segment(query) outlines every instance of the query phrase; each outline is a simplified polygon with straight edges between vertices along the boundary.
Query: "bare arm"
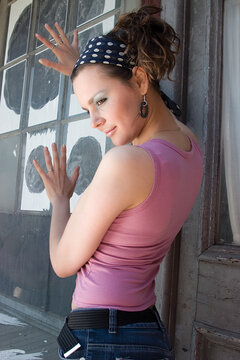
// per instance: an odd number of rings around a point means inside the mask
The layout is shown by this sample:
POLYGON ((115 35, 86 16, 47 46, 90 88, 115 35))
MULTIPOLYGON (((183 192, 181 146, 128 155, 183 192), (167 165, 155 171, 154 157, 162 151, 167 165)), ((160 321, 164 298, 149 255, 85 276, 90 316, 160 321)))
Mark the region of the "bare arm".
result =
POLYGON ((50 238, 50 253, 52 265, 57 275, 61 277, 66 277, 75 274, 89 259, 94 254, 106 232, 116 217, 124 210, 136 205, 145 199, 152 187, 153 177, 149 176, 152 170, 152 163, 148 156, 142 153, 142 149, 132 149, 129 145, 112 149, 105 155, 90 185, 81 196, 75 209, 70 217, 68 203, 66 197, 58 196, 54 196, 51 201, 53 206, 53 211, 50 238), (146 162, 147 168, 142 166, 142 162, 146 162))
POLYGON ((39 61, 42 65, 50 67, 61 73, 65 75, 70 76, 77 60, 79 56, 78 45, 78 32, 76 29, 74 32, 74 36, 72 44, 70 44, 68 39, 64 32, 58 23, 56 21, 55 26, 58 32, 54 31, 48 24, 45 24, 45 28, 51 35, 56 43, 56 47, 53 42, 52 42, 40 35, 36 34, 37 39, 38 39, 52 51, 56 55, 58 62, 54 62, 47 59, 40 59, 39 61))
POLYGON ((56 253, 58 245, 65 228, 70 216, 70 208, 69 203, 75 187, 79 172, 79 167, 75 168, 74 172, 70 180, 66 173, 66 147, 62 145, 61 152, 61 159, 59 160, 56 143, 52 144, 53 160, 53 164, 47 147, 44 148, 44 152, 45 160, 48 171, 46 174, 37 161, 34 161, 34 165, 43 180, 47 194, 52 205, 52 212, 49 243, 51 261, 54 262, 54 254, 56 253))

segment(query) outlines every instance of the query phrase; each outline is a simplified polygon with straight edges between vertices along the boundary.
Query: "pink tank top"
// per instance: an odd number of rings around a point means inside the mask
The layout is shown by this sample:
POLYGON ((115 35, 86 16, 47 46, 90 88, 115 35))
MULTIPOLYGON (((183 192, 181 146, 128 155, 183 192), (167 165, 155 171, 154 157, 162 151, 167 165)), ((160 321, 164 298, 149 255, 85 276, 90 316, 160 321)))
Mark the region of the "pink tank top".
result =
POLYGON ((127 311, 139 311, 147 308, 155 303, 156 297, 154 292, 155 284, 155 277, 158 272, 160 263, 170 248, 171 244, 187 218, 199 191, 202 177, 202 156, 200 148, 195 141, 189 138, 192 146, 191 151, 187 152, 162 139, 153 139, 141 145, 150 155, 154 164, 155 178, 152 190, 148 197, 137 207, 124 211, 116 218, 106 233, 95 253, 77 274, 75 290, 73 296, 73 303, 80 308, 114 308, 127 311))

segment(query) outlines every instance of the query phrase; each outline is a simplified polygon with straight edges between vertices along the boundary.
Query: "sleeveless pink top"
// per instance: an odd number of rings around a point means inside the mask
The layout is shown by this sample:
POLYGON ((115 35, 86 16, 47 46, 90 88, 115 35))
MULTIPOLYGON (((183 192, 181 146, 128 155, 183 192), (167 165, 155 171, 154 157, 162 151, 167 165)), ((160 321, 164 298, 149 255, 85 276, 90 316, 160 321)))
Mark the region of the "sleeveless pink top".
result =
POLYGON ((187 218, 199 191, 201 185, 203 160, 200 148, 195 141, 189 138, 192 146, 191 151, 187 152, 162 139, 153 139, 141 145, 150 155, 154 164, 155 178, 152 190, 148 197, 137 207, 124 211, 116 218, 106 233, 95 253, 77 274, 75 290, 73 296, 73 301, 76 307, 83 308, 114 308, 127 311, 138 311, 143 310, 154 304, 156 299, 154 291, 155 283, 154 279, 159 269, 159 265, 168 251, 175 237, 187 218))

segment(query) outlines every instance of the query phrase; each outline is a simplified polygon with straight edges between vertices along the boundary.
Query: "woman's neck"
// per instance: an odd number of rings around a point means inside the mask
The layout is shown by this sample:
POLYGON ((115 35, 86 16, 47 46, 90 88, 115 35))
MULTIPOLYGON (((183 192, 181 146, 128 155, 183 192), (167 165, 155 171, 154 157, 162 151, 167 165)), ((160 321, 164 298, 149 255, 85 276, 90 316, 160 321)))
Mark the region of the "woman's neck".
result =
POLYGON ((149 114, 147 118, 146 117, 146 122, 138 136, 133 140, 133 145, 139 145, 153 138, 157 137, 161 137, 161 134, 165 132, 175 132, 180 130, 180 129, 173 115, 167 107, 163 101, 159 93, 158 94, 154 89, 149 90, 147 100, 149 108, 149 114))

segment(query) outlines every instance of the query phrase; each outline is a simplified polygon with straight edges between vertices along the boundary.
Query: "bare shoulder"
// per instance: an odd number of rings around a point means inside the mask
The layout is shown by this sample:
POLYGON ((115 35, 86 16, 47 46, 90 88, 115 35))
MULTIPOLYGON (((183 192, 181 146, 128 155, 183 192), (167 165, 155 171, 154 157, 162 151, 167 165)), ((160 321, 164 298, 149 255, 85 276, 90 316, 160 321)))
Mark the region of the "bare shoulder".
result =
POLYGON ((108 151, 106 155, 104 156, 97 172, 98 172, 97 176, 102 178, 104 182, 111 180, 115 187, 124 194, 128 194, 128 203, 127 208, 131 208, 144 201, 150 192, 154 181, 154 167, 153 162, 149 154, 145 150, 140 147, 128 145, 114 147, 108 151))
POLYGON ((128 145, 123 145, 121 146, 117 146, 108 151, 102 160, 103 166, 109 166, 114 168, 116 167, 119 169, 124 170, 125 168, 129 170, 129 167, 141 165, 147 164, 147 163, 151 162, 150 156, 148 154, 145 150, 140 147, 136 146, 128 145))

